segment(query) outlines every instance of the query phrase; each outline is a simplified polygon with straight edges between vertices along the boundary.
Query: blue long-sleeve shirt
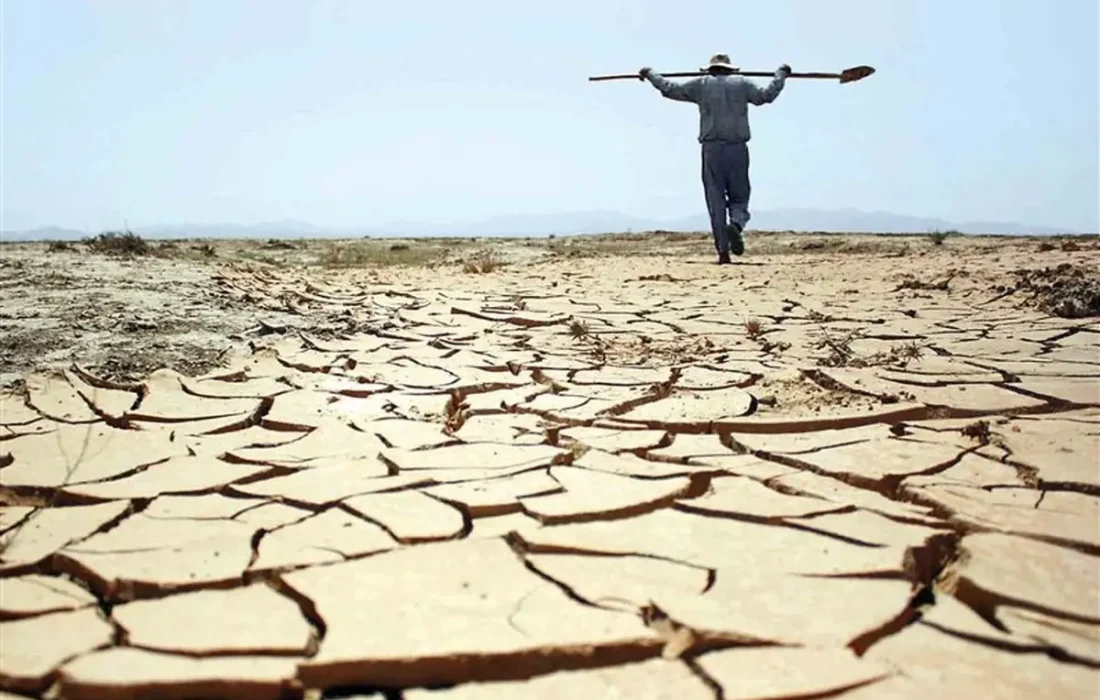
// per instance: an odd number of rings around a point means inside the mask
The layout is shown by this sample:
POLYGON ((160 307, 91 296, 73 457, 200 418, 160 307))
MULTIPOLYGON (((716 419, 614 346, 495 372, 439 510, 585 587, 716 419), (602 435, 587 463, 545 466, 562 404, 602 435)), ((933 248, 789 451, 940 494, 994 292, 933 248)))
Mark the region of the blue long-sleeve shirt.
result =
POLYGON ((736 143, 746 143, 752 138, 748 117, 748 104, 761 105, 773 102, 779 95, 785 84, 785 75, 778 72, 767 87, 762 88, 738 75, 709 75, 695 78, 683 83, 674 83, 652 70, 647 75, 649 82, 665 97, 674 100, 693 103, 698 106, 700 115, 699 142, 714 141, 736 143))

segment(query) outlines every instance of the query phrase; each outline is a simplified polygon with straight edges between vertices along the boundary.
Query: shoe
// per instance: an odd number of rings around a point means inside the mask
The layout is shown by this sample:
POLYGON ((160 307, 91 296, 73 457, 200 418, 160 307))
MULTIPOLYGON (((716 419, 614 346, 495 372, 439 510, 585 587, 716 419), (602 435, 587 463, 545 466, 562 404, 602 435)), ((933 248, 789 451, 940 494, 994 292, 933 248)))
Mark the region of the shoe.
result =
POLYGON ((729 238, 732 253, 737 256, 743 255, 744 251, 744 243, 742 235, 742 227, 737 224, 731 224, 726 227, 727 238, 729 238))
POLYGON ((719 254, 718 265, 726 264, 731 264, 731 259, 729 253, 724 252, 719 254))

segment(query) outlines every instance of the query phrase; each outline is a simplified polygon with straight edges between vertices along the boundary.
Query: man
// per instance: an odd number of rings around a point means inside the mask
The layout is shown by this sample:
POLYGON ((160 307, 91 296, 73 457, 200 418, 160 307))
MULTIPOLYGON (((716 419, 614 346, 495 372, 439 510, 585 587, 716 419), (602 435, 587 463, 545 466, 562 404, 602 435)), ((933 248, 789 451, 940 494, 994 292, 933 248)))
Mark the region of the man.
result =
POLYGON ((780 67, 769 85, 763 89, 736 74, 737 70, 726 54, 715 54, 704 71, 709 74, 681 84, 672 83, 648 67, 640 70, 640 79, 647 79, 665 98, 697 104, 700 115, 699 141, 702 148, 702 177, 715 245, 721 264, 730 264, 730 251, 739 256, 744 252, 743 231, 751 216, 748 208, 750 193, 748 142, 751 136, 746 105, 763 105, 773 102, 779 95, 791 70, 786 63, 780 67))

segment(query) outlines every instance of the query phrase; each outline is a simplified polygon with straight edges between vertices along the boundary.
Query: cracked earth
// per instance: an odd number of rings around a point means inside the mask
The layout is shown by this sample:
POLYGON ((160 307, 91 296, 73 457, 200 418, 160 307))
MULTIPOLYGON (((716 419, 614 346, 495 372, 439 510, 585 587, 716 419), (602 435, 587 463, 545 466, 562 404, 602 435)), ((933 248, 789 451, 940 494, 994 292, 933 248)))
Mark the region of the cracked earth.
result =
MULTIPOLYGON (((1100 317, 1053 317, 1012 291, 1011 275, 1034 260, 1033 244, 1008 243, 993 252, 974 244, 922 254, 760 254, 731 267, 710 266, 704 241, 685 256, 538 258, 517 247, 508 266, 489 274, 465 274, 449 261, 431 269, 333 270, 229 261, 139 264, 109 279, 175 272, 176 290, 151 282, 148 305, 130 299, 126 318, 151 318, 162 297, 202 290, 170 311, 221 338, 218 364, 198 373, 162 367, 128 379, 103 368, 92 340, 64 351, 64 361, 23 373, 0 405, 0 697, 267 699, 369 697, 410 700, 545 698, 803 699, 1096 697, 1100 677, 1100 317)), ((9 267, 88 279, 88 264, 26 247, 8 254, 9 267)), ((1048 253, 1041 266, 1096 262, 1092 250, 1048 253)), ((140 361, 148 333, 123 349, 140 361)))

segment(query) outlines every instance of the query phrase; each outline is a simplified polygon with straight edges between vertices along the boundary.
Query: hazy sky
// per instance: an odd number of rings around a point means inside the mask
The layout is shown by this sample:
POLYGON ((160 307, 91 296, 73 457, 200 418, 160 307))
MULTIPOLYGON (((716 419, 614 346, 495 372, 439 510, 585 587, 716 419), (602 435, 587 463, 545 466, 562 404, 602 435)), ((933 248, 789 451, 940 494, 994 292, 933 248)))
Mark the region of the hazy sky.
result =
POLYGON ((666 71, 697 69, 713 52, 726 52, 744 69, 769 71, 786 61, 796 70, 833 71, 863 63, 879 72, 861 83, 791 80, 777 102, 751 113, 753 208, 807 207, 881 210, 960 221, 1001 220, 1093 231, 1099 230, 1098 21, 1097 0, 920 0, 743 1, 557 0, 539 3, 499 0, 392 2, 360 0, 3 0, 3 229, 56 225, 95 230, 122 224, 252 222, 296 218, 327 226, 375 225, 400 220, 447 222, 505 214, 607 209, 645 216, 674 217, 703 213, 695 106, 666 100, 644 82, 588 83, 587 75, 633 72, 645 64, 666 71))

